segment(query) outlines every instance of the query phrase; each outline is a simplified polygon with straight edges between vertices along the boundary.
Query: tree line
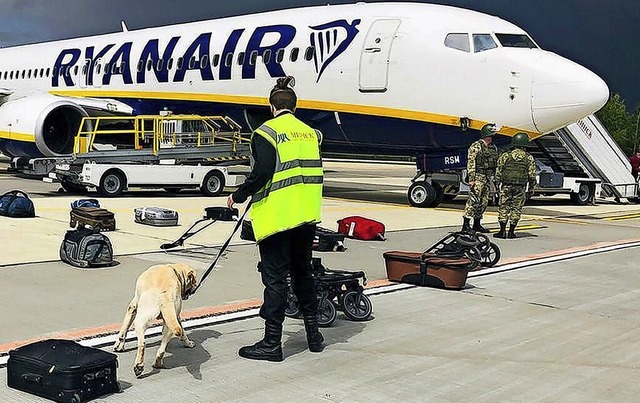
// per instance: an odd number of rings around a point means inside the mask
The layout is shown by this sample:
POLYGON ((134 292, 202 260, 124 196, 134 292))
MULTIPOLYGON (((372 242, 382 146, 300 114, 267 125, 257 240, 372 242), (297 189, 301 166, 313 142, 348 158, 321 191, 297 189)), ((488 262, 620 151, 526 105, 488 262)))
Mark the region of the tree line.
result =
POLYGON ((602 109, 595 113, 596 117, 600 120, 623 151, 630 157, 640 146, 640 134, 639 130, 640 116, 640 105, 637 106, 634 113, 629 113, 626 108, 624 99, 616 92, 609 100, 602 109))

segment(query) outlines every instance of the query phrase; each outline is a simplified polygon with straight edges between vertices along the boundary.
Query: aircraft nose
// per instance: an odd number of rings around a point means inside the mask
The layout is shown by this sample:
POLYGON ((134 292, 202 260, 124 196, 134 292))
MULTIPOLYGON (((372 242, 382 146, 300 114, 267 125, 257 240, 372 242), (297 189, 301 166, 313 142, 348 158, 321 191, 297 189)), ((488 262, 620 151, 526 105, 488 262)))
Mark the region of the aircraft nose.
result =
POLYGON ((554 54, 549 53, 542 57, 536 65, 532 80, 532 119, 539 132, 547 133, 572 123, 597 111, 607 102, 609 95, 609 90, 605 82, 594 73, 578 64, 554 54))

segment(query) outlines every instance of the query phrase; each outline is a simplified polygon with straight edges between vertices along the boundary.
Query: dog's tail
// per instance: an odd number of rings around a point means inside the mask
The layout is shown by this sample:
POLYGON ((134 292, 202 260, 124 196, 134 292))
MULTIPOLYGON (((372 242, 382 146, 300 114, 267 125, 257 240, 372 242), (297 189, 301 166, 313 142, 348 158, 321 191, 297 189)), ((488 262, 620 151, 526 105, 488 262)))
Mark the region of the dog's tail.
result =
POLYGON ((183 335, 183 330, 181 325, 176 314, 174 303, 163 303, 160 307, 161 314, 166 325, 173 333, 176 337, 181 338, 183 335))

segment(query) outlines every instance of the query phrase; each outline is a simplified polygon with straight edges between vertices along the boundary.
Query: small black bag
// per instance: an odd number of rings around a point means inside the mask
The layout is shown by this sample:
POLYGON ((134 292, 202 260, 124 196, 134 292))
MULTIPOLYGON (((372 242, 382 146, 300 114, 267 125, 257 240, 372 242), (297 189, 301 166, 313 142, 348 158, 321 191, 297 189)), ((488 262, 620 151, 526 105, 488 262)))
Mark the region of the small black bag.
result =
POLYGON ((13 190, 0 196, 0 215, 9 217, 18 218, 35 217, 35 209, 33 203, 26 193, 19 190, 13 190))
POLYGON ((313 250, 322 252, 335 251, 345 251, 344 240, 346 235, 327 229, 321 227, 317 227, 315 233, 313 244, 313 250))
POLYGON ((60 248, 60 259, 65 262, 73 266, 82 268, 108 266, 113 263, 113 249, 110 241, 106 235, 87 228, 78 228, 67 232, 60 248))
POLYGON ((235 221, 239 218, 239 213, 238 209, 234 208, 230 209, 226 207, 205 207, 205 218, 220 221, 235 221))
POLYGON ((50 339, 29 344, 10 351, 7 366, 7 383, 9 387, 27 392, 59 402, 74 402, 78 403, 111 393, 119 392, 120 388, 117 379, 117 355, 98 349, 84 346, 69 340, 50 339))

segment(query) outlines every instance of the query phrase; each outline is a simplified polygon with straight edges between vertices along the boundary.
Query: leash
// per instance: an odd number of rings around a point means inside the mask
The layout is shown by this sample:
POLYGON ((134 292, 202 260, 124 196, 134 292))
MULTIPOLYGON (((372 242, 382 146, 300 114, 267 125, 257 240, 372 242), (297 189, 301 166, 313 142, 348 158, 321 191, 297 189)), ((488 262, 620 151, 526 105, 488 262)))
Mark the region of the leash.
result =
POLYGON ((221 248, 218 254, 214 260, 204 273, 197 287, 192 291, 191 295, 195 294, 200 287, 211 272, 212 272, 221 256, 226 250, 237 231, 240 227, 246 214, 247 214, 252 203, 250 200, 244 212, 237 222, 234 229, 229 237, 225 242, 221 248))

